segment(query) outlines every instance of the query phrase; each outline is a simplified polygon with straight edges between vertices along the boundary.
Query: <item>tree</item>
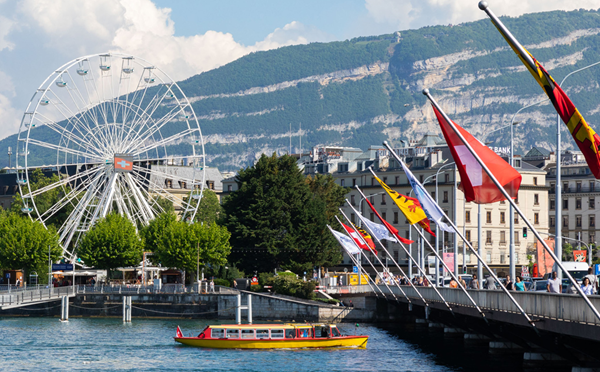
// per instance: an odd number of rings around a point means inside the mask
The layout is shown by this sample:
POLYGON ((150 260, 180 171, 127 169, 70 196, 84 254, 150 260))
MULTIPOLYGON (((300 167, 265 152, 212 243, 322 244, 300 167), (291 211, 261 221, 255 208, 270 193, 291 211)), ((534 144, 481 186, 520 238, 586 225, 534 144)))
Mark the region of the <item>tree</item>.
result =
POLYGON ((231 247, 229 243, 230 235, 227 229, 214 223, 210 224, 197 223, 191 224, 184 221, 176 221, 166 225, 161 234, 156 241, 153 260, 158 260, 162 266, 182 269, 191 272, 195 272, 199 261, 201 268, 207 264, 214 265, 222 265, 226 263, 231 247))
POLYGON ((157 205, 156 209, 160 210, 163 213, 174 213, 175 209, 172 201, 164 197, 158 196, 154 196, 150 204, 152 206, 157 205))
MULTIPOLYGON (((203 192, 202 198, 201 198, 195 218, 194 222, 202 222, 211 224, 219 219, 222 211, 222 208, 218 198, 215 192, 209 189, 204 189, 203 192)), ((192 206, 194 206, 198 203, 196 199, 191 199, 192 206)), ((184 199, 185 203, 189 201, 189 196, 184 199)))
POLYGON ((77 251, 78 256, 88 265, 103 270, 110 270, 119 267, 133 266, 138 264, 142 259, 143 249, 143 245, 135 227, 128 218, 115 213, 111 213, 105 218, 98 220, 94 226, 83 236, 77 251))
POLYGON ((143 243, 145 251, 154 252, 156 251, 160 240, 165 230, 167 230, 170 226, 172 224, 177 222, 177 217, 173 211, 169 213, 162 213, 158 215, 155 219, 151 220, 148 226, 143 227, 140 231, 140 235, 143 240, 143 243))
POLYGON ((325 175, 321 174, 316 175, 306 177, 306 181, 312 192, 323 200, 326 204, 326 215, 330 225, 337 225, 335 218, 335 216, 342 217, 339 209, 345 202, 346 195, 350 188, 340 186, 336 184, 333 176, 329 174, 325 175))
MULTIPOLYGON (((225 225, 232 234, 232 245, 233 249, 230 261, 235 263, 246 272, 261 271, 271 271, 275 268, 286 269, 299 272, 311 270, 313 266, 330 265, 339 263, 341 256, 338 246, 326 231, 328 205, 319 194, 312 192, 309 184, 296 165, 296 159, 286 155, 278 157, 274 154, 270 157, 263 155, 255 165, 241 170, 236 179, 238 190, 232 193, 223 203, 225 225)), ((322 190, 320 186, 327 185, 326 180, 321 179, 313 184, 316 190, 322 190)))
POLYGON ((38 274, 41 282, 45 282, 46 276, 40 274, 48 272, 48 255, 50 249, 50 255, 53 262, 58 260, 61 256, 62 252, 58 242, 58 235, 53 227, 46 229, 40 222, 34 221, 27 217, 22 216, 20 211, 19 213, 0 211, 0 244, 0 268, 11 269, 22 269, 26 276, 35 270, 38 274))

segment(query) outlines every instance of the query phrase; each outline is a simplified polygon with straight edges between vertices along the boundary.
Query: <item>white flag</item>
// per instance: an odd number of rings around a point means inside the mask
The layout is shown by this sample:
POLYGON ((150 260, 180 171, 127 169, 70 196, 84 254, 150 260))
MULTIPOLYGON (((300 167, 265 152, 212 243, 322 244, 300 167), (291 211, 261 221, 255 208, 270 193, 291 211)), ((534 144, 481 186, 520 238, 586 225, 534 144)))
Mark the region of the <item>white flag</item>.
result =
POLYGON ((328 226, 329 229, 334 236, 346 251, 350 254, 356 254, 361 253, 359 249, 356 245, 351 238, 344 234, 339 232, 332 229, 328 226))
POLYGON ((384 225, 373 222, 364 217, 360 214, 358 214, 359 217, 366 226, 376 238, 381 241, 385 239, 389 241, 396 242, 396 239, 391 235, 389 231, 384 225))

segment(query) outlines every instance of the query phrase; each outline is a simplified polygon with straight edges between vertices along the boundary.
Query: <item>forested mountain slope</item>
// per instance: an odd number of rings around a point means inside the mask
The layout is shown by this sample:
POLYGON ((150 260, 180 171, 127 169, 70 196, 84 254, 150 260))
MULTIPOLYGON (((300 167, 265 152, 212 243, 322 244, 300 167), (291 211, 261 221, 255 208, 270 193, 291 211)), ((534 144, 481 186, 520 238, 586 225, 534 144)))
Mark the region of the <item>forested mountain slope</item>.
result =
MULTIPOLYGON (((508 132, 498 131, 485 138, 484 134, 508 122, 515 112, 526 105, 545 98, 540 88, 488 19, 457 25, 427 27, 392 35, 358 38, 349 41, 292 46, 270 51, 254 53, 221 67, 180 82, 181 87, 191 99, 204 135, 209 164, 231 171, 253 162, 263 152, 288 152, 291 123, 292 151, 298 152, 301 137, 303 150, 316 145, 339 145, 366 148, 387 139, 395 143, 400 139, 418 139, 426 131, 440 132, 432 111, 420 91, 427 86, 450 116, 477 136, 498 146, 508 146, 508 132)), ((513 33, 559 82, 571 71, 600 60, 600 12, 579 10, 570 12, 556 11, 502 19, 513 33)), ((523 151, 535 145, 553 150, 555 114, 549 103, 523 111, 515 120, 523 123, 515 128, 518 150, 523 151)), ((600 104, 598 100, 600 70, 600 66, 569 77, 564 87, 593 128, 600 131, 600 104)), ((0 152, 16 143, 14 136, 0 142, 0 152)), ((567 135, 566 147, 574 148, 572 140, 567 135)), ((169 153, 185 151, 173 147, 169 153)))

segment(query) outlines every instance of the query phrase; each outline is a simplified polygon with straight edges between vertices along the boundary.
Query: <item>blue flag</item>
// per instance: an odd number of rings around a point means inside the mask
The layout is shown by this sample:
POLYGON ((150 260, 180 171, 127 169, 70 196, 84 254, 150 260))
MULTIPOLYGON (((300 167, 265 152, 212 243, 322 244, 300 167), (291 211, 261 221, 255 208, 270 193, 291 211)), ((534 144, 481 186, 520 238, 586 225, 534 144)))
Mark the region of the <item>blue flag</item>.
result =
POLYGON ((430 221, 434 221, 441 230, 451 233, 455 233, 454 229, 442 221, 445 217, 445 214, 431 196, 406 166, 403 161, 400 161, 404 171, 415 193, 415 194, 427 216, 430 221))

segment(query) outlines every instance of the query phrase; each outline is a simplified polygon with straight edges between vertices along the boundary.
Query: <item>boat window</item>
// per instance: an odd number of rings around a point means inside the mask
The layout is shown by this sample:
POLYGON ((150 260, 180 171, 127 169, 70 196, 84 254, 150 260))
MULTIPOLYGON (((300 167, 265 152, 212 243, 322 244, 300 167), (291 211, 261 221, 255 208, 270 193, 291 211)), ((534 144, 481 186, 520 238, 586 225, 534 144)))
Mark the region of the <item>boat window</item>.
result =
POLYGON ((303 329, 298 329, 298 337, 301 338, 312 338, 312 329, 310 328, 301 328, 303 329))
POLYGON ((239 329, 227 329, 227 338, 239 338, 239 329))
POLYGON ((288 338, 295 338, 295 329, 286 329, 285 332, 285 337, 288 338))
POLYGON ((224 338, 224 329, 218 328, 214 328, 212 329, 211 330, 211 337, 214 338, 224 338))
POLYGON ((246 339, 253 339, 254 337, 254 330, 252 329, 242 329, 241 332, 241 338, 246 339))
POLYGON ((284 330, 282 329, 272 329, 271 332, 271 338, 284 338, 284 330))
POLYGON ((256 338, 261 339, 265 339, 269 337, 269 330, 267 329, 256 329, 256 338))
POLYGON ((329 337, 329 327, 325 326, 319 326, 315 327, 315 337, 317 337, 324 338, 329 337))
POLYGON ((333 337, 340 337, 341 335, 338 329, 336 328, 338 327, 331 327, 331 333, 333 337))

